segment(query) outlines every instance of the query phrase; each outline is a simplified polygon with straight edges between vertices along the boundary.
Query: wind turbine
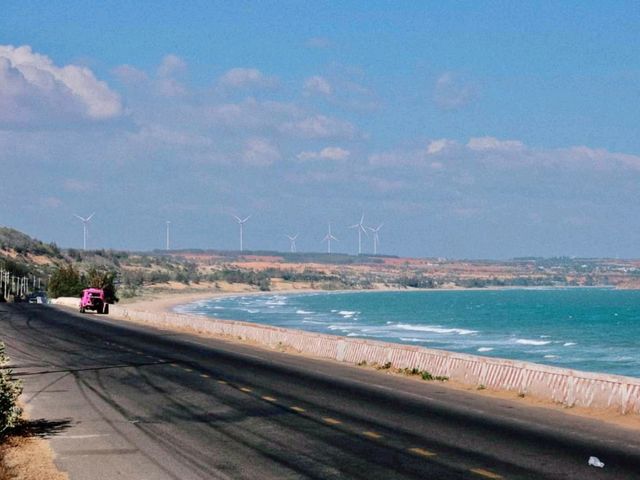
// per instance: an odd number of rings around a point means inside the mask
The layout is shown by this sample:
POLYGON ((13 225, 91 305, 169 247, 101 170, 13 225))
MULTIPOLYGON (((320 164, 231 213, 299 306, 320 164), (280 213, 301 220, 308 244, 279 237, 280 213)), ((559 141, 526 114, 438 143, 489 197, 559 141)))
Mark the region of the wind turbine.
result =
POLYGON ((332 235, 331 228, 331 223, 329 223, 328 226, 328 232, 326 236, 324 237, 323 241, 326 241, 328 245, 328 252, 330 255, 331 251, 331 242, 332 240, 339 241, 336 237, 332 235))
POLYGON ((252 215, 250 215, 243 219, 235 215, 233 215, 240 227, 240 252, 244 251, 243 250, 243 225, 248 221, 251 216, 252 215))
POLYGON ((374 255, 378 254, 377 253, 377 249, 379 242, 379 231, 382 227, 383 225, 382 223, 377 227, 376 228, 370 227, 365 227, 373 233, 373 239, 374 255))
POLYGON ((359 222, 359 223, 353 225, 347 228, 356 228, 358 232, 358 252, 359 256, 362 252, 361 245, 361 234, 364 233, 368 236, 367 232, 363 224, 364 218, 364 212, 359 222))
POLYGON ((166 250, 168 251, 170 248, 170 235, 169 237, 170 231, 170 226, 171 222, 167 220, 166 223, 166 250))
POLYGON ((86 250, 86 248, 88 229, 88 224, 89 222, 95 214, 95 212, 94 211, 91 215, 85 218, 80 216, 76 214, 74 214, 74 216, 81 220, 83 224, 83 250, 87 251, 86 250))
POLYGON ((299 235, 300 234, 296 234, 292 236, 288 235, 285 236, 290 240, 290 252, 295 253, 296 251, 296 244, 295 242, 299 235))

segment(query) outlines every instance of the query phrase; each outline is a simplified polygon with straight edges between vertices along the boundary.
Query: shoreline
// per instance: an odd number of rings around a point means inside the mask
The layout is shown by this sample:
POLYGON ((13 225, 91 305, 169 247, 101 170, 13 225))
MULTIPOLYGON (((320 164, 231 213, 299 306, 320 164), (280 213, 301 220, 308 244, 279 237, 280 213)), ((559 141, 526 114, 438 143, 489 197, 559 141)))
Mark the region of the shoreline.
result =
MULTIPOLYGON (((311 294, 323 293, 330 294, 402 292, 427 292, 431 293, 442 292, 496 291, 515 290, 560 290, 583 289, 600 289, 625 291, 628 289, 617 289, 611 286, 591 286, 587 287, 575 286, 524 287, 514 286, 498 287, 446 288, 385 288, 338 290, 325 290, 314 288, 294 288, 268 291, 246 290, 241 289, 224 291, 217 290, 180 292, 159 291, 128 299, 118 305, 141 307, 146 311, 157 313, 175 313, 175 307, 210 299, 241 296, 311 294)), ((238 320, 236 319, 224 319, 228 320, 238 320)))
MULTIPOLYGON (((613 424, 622 428, 640 431, 640 416, 633 414, 621 414, 615 410, 583 407, 569 407, 547 400, 531 396, 523 397, 513 392, 507 391, 475 388, 455 381, 442 382, 446 387, 500 400, 508 400, 527 407, 537 407, 559 411, 572 415, 613 424)), ((373 290, 351 290, 329 291, 314 289, 285 289, 266 292, 254 291, 212 291, 173 293, 158 293, 158 298, 148 298, 126 303, 126 307, 143 310, 154 313, 173 313, 176 306, 214 298, 250 295, 265 295, 319 293, 367 293, 391 291, 409 292, 430 291, 452 291, 452 290, 415 289, 373 290)), ((270 348, 265 346, 233 338, 223 337, 227 341, 253 345, 258 348, 270 348)), ((359 366, 353 365, 353 368, 365 368, 376 372, 375 366, 359 366)), ((287 349, 282 352, 292 355, 309 355, 298 352, 294 352, 287 349)), ((200 332, 194 334, 216 338, 221 337, 200 332)), ((453 291, 483 290, 489 289, 456 289, 453 291)), ((385 374, 402 375, 402 373, 390 371, 385 374)), ((406 377, 414 382, 422 380, 406 377)), ((233 319, 218 319, 222 320, 237 321, 233 319)), ((331 361, 326 359, 318 358, 322 361, 331 361)))

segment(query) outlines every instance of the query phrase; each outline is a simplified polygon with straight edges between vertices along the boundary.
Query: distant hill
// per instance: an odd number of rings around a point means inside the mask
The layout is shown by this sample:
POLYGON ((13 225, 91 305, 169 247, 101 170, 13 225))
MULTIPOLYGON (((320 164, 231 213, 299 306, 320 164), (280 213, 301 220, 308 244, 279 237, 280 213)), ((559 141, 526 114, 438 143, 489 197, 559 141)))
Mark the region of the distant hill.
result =
POLYGON ((62 253, 55 243, 47 244, 39 240, 33 238, 15 229, 7 227, 0 227, 0 256, 4 252, 5 254, 12 251, 19 255, 26 256, 30 255, 35 256, 48 256, 52 258, 62 259, 62 253))

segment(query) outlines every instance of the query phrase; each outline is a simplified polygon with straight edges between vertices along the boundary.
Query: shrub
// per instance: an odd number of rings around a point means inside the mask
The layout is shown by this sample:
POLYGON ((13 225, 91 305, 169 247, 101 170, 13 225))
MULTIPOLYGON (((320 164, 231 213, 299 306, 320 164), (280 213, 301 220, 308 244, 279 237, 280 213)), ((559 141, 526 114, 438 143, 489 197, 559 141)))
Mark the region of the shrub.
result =
POLYGON ((55 298, 66 296, 71 297, 79 297, 84 287, 82 279, 78 271, 70 264, 61 267, 53 273, 49 282, 48 291, 50 297, 55 298))
POLYGON ((22 382, 12 379, 12 370, 5 366, 10 362, 5 352, 5 347, 4 343, 0 342, 0 436, 4 434, 6 430, 15 426, 19 420, 22 412, 21 408, 15 403, 22 391, 22 382))
POLYGON ((422 379, 426 381, 433 380, 435 379, 433 375, 429 372, 427 371, 423 371, 421 374, 422 379))

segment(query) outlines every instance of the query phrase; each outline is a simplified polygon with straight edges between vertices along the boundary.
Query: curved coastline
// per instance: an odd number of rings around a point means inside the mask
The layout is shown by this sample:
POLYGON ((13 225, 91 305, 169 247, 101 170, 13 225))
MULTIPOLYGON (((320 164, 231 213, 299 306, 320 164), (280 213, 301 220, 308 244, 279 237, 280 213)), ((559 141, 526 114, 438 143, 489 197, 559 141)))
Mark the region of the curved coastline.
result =
POLYGON ((172 303, 166 311, 200 315, 213 319, 228 319, 352 338, 362 338, 482 356, 532 362, 550 366, 640 378, 640 365, 630 349, 625 332, 633 334, 638 331, 634 308, 624 310, 635 297, 621 293, 611 298, 607 289, 600 289, 599 295, 568 293, 568 297, 549 292, 537 295, 533 292, 584 291, 588 289, 544 288, 503 288, 490 290, 394 290, 338 291, 294 290, 250 293, 242 292, 194 298, 172 303), (610 328, 619 328, 615 335, 600 338, 595 327, 610 328), (591 318, 591 310, 580 306, 584 297, 599 309, 591 318), (475 294, 459 298, 458 293, 478 292, 501 293, 487 297, 475 294), (423 293, 448 295, 432 302, 419 294, 423 293), (359 298, 361 293, 381 294, 370 302, 359 298), (350 298, 332 300, 317 298, 336 295, 350 298), (386 293, 395 293, 394 298, 382 301, 386 293), (603 310, 608 317, 604 321, 597 319, 603 310), (255 298, 256 295, 269 297, 264 300, 255 298), (567 302, 568 308, 556 310, 567 302))
MULTIPOLYGON (((252 345, 258 348, 278 349, 285 354, 302 355, 324 360, 350 363, 356 368, 369 368, 389 362, 392 367, 383 372, 401 374, 410 367, 449 377, 450 381, 444 384, 451 388, 465 390, 475 394, 513 401, 527 405, 548 408, 616 424, 625 428, 640 429, 640 379, 615 375, 599 374, 542 365, 533 363, 486 357, 363 339, 340 337, 245 322, 203 318, 202 316, 144 311, 139 303, 131 308, 115 305, 111 314, 114 319, 150 325, 156 327, 252 345)), ((78 300, 61 298, 54 303, 74 308, 78 300)), ((172 303, 184 301, 185 295, 173 299, 172 303)), ((408 380, 423 381, 409 376, 408 380)))

